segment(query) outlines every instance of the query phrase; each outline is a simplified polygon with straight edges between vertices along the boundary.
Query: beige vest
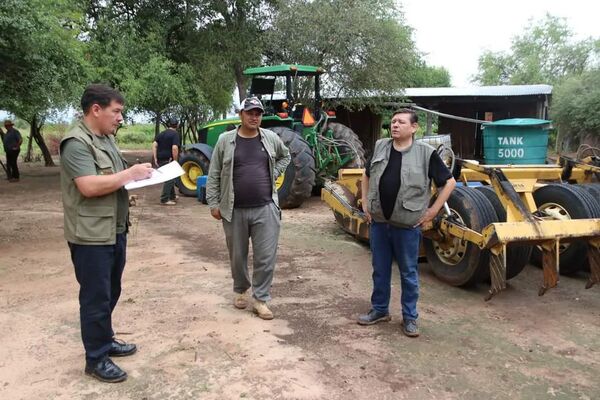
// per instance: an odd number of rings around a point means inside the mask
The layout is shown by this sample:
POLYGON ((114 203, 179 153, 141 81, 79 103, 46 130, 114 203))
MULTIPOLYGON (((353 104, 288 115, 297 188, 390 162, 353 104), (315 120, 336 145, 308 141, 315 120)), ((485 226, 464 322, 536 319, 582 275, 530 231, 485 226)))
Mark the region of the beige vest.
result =
POLYGON ((388 164, 393 140, 388 138, 377 140, 371 161, 368 196, 369 211, 373 219, 377 222, 385 222, 401 227, 413 227, 417 222, 429 205, 431 193, 430 189, 429 168, 430 157, 435 150, 426 143, 416 141, 407 149, 402 152, 402 165, 399 173, 401 177, 401 184, 390 220, 385 219, 381 206, 379 187, 381 177, 388 164))
MULTIPOLYGON (((116 240, 117 212, 117 191, 100 197, 87 198, 81 195, 74 182, 62 171, 61 176, 61 185, 64 213, 64 236, 67 241, 75 244, 98 245, 108 245, 115 244, 116 240)), ((122 165, 115 165, 110 156, 103 148, 99 139, 80 121, 61 141, 61 149, 66 140, 79 140, 87 145, 95 162, 96 170, 98 175, 110 174, 122 171, 127 165, 126 161, 121 157, 122 165)))

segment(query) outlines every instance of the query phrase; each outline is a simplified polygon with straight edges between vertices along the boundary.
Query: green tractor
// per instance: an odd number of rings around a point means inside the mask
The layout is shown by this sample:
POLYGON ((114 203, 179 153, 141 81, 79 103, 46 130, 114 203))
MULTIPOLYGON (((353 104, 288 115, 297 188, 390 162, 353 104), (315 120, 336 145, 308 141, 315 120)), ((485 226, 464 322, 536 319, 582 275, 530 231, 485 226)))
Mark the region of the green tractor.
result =
MULTIPOLYGON (((299 65, 278 65, 245 69, 244 74, 253 77, 248 96, 257 96, 261 99, 265 108, 261 126, 277 133, 289 149, 292 159, 286 171, 276 182, 281 208, 296 208, 311 195, 314 185, 321 186, 325 178, 337 176, 338 168, 358 168, 364 166, 364 149, 357 135, 349 128, 335 121, 335 113, 322 109, 322 101, 320 95, 320 76, 324 71, 318 67, 299 65), (294 88, 312 78, 314 81, 314 94, 308 104, 302 104, 293 97, 294 88), (277 91, 278 86, 286 91, 277 91)), ((199 131, 200 142, 186 146, 180 157, 179 161, 186 173, 179 178, 178 185, 181 194, 195 197, 197 178, 208 173, 212 150, 221 134, 234 128, 241 121, 236 117, 211 122, 203 126, 199 131)))

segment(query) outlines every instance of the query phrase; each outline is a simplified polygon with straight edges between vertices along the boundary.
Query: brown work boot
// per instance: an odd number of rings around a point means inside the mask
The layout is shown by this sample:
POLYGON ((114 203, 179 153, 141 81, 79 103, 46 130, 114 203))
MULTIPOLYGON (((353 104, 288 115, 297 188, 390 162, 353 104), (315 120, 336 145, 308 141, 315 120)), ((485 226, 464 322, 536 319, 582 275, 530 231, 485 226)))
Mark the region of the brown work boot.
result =
POLYGON ((248 304, 247 292, 243 292, 245 293, 235 293, 234 298, 234 306, 238 309, 243 309, 247 308, 248 304))
POLYGON ((258 315, 259 318, 266 320, 271 320, 273 319, 273 315, 272 311, 268 308, 266 302, 254 299, 253 310, 253 312, 258 315))

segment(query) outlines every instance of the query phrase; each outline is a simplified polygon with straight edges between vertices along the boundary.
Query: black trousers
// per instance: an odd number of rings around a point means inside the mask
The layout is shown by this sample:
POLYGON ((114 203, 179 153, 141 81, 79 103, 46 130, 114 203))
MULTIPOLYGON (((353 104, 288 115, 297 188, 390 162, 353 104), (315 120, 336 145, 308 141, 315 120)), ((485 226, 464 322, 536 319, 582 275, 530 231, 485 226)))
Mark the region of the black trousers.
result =
MULTIPOLYGON (((176 199, 175 186, 176 180, 175 179, 164 182, 163 187, 161 194, 160 201, 161 203, 165 203, 168 201, 176 199)), ((158 160, 157 162, 160 168, 170 162, 169 160, 158 160)))
POLYGON ((8 179, 19 179, 20 176, 17 163, 19 154, 20 153, 20 149, 16 150, 6 150, 7 168, 7 173, 8 179))
POLYGON ((107 357, 114 336, 111 317, 121 292, 121 280, 126 261, 126 245, 127 241, 126 234, 117 234, 115 245, 81 245, 68 243, 70 249, 76 277, 80 287, 79 295, 81 334, 88 362, 95 362, 107 357))

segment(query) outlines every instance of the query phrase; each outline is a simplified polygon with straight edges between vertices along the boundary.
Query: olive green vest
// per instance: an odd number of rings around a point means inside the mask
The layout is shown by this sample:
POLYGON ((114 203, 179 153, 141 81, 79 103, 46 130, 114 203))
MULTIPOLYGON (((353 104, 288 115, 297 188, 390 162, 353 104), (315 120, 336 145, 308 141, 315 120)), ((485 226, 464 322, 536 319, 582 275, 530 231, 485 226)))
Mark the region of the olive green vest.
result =
POLYGON ((371 161, 368 196, 369 211, 373 219, 377 222, 383 222, 402 227, 413 227, 417 222, 429 205, 431 193, 430 189, 429 168, 430 157, 435 150, 428 144, 413 140, 413 144, 402 152, 402 164, 399 173, 401 177, 401 183, 392 214, 389 220, 385 218, 381 207, 379 186, 381 177, 388 164, 393 140, 388 138, 377 140, 371 161))
MULTIPOLYGON (((67 241, 75 244, 98 245, 111 245, 116 243, 117 215, 117 192, 98 197, 86 198, 79 191, 74 182, 65 172, 61 170, 61 185, 64 213, 64 236, 67 241)), ((68 132, 61 142, 61 150, 64 143, 68 140, 78 140, 87 145, 94 160, 98 175, 112 174, 124 170, 127 166, 126 161, 121 157, 121 162, 113 163, 112 159, 108 153, 103 147, 97 136, 88 129, 83 122, 78 122, 74 128, 68 132)), ((115 139, 110 135, 110 141, 115 139)))

